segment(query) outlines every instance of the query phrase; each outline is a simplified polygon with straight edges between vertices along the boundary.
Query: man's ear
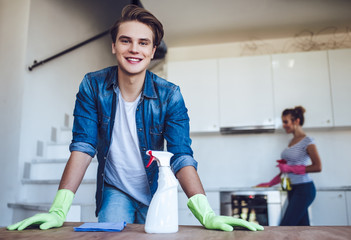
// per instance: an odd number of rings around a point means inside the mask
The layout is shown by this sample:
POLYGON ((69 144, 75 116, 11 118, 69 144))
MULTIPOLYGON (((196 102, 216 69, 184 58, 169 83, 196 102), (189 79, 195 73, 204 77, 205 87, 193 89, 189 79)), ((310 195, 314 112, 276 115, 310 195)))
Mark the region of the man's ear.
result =
POLYGON ((116 50, 115 49, 116 45, 115 47, 115 43, 112 43, 112 54, 116 54, 116 50))
POLYGON ((155 58, 154 57, 154 55, 156 51, 157 47, 155 46, 154 46, 152 51, 152 55, 151 59, 155 58))

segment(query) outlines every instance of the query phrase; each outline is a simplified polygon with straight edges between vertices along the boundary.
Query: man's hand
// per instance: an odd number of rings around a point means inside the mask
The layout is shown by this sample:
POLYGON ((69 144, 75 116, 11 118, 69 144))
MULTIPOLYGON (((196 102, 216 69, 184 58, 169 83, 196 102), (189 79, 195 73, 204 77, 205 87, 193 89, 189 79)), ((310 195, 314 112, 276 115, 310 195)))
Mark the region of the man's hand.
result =
POLYGON ((45 213, 37 214, 31 217, 14 224, 7 227, 8 230, 16 230, 16 229, 20 231, 26 228, 31 225, 40 224, 39 228, 44 230, 55 227, 61 227, 66 219, 66 216, 72 203, 75 194, 71 191, 66 189, 60 189, 57 193, 54 201, 49 211, 49 213, 45 213))
POLYGON ((187 205, 194 215, 206 229, 216 229, 226 231, 233 231, 234 227, 243 227, 248 229, 252 231, 263 230, 265 229, 262 226, 255 223, 245 221, 245 220, 232 217, 228 216, 216 216, 209 204, 206 196, 202 194, 197 194, 190 198, 187 205))
POLYGON ((40 213, 42 214, 37 214, 31 217, 14 224, 7 227, 8 230, 16 230, 16 229, 20 231, 26 228, 31 225, 40 225, 39 228, 43 230, 44 230, 55 227, 60 227, 62 226, 64 221, 61 217, 54 213, 40 213))
POLYGON ((249 222, 242 219, 236 218, 229 216, 218 216, 212 215, 214 216, 208 216, 206 222, 204 226, 208 229, 216 229, 226 231, 232 231, 235 229, 232 227, 243 227, 248 229, 252 231, 262 230, 265 229, 261 226, 255 223, 249 222))

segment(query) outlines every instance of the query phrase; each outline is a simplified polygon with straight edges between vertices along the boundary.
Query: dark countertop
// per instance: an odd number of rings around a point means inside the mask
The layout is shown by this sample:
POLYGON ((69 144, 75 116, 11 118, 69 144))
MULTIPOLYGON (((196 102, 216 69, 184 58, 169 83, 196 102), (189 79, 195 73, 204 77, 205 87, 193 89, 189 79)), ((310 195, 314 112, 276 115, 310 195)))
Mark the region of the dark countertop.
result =
POLYGON ((232 232, 226 232, 214 230, 208 230, 200 226, 179 226, 179 230, 177 233, 163 234, 148 234, 144 232, 144 225, 136 224, 128 224, 122 232, 74 232, 73 228, 82 224, 78 222, 66 222, 63 227, 46 230, 40 230, 37 228, 28 229, 21 231, 9 231, 5 228, 0 228, 0 239, 4 239, 8 240, 15 239, 34 239, 39 240, 46 239, 73 239, 77 240, 81 239, 88 240, 92 239, 96 240, 103 239, 109 239, 113 240, 124 239, 153 240, 160 240, 166 239, 170 240, 199 239, 209 239, 213 240, 220 239, 260 240, 282 240, 298 240, 302 239, 315 240, 342 240, 351 239, 351 226, 335 226, 289 227, 265 227, 265 231, 260 231, 254 232, 246 230, 237 229, 232 232))

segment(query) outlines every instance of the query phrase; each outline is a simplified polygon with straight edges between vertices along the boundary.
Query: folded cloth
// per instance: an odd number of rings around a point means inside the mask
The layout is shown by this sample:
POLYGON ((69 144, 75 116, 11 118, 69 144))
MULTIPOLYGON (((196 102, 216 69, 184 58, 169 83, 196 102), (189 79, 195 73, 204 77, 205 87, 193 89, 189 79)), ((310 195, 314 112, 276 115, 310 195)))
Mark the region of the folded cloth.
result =
POLYGON ((101 223, 97 222, 95 223, 85 223, 81 225, 78 227, 74 227, 74 231, 81 232, 94 232, 98 231, 107 232, 118 232, 123 230, 126 225, 126 222, 113 223, 103 222, 101 223))

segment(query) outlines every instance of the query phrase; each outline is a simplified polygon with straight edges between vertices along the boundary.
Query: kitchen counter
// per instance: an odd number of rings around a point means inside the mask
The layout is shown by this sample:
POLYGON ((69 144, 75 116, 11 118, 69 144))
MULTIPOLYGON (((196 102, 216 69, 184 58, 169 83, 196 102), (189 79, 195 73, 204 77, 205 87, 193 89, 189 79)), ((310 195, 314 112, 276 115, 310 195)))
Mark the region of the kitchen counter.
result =
MULTIPOLYGON (((232 187, 208 188, 204 190, 207 192, 218 192, 237 191, 257 191, 255 192, 264 191, 282 191, 280 185, 276 185, 276 186, 264 188, 262 187, 259 188, 255 187, 232 187)), ((351 191, 351 186, 344 186, 324 187, 316 186, 316 190, 319 191, 351 191)))
POLYGON ((128 224, 122 232, 74 232, 73 228, 82 224, 78 222, 66 222, 63 227, 46 230, 40 230, 37 228, 28 229, 21 231, 9 231, 5 228, 0 228, 0 239, 4 239, 8 240, 15 239, 34 239, 38 240, 45 239, 73 239, 77 240, 81 239, 88 240, 92 239, 96 240, 103 239, 109 239, 113 240, 124 239, 152 240, 167 239, 171 240, 198 239, 210 239, 214 240, 219 239, 261 240, 267 239, 272 240, 276 239, 293 240, 305 239, 312 240, 330 240, 335 239, 342 240, 351 239, 351 226, 337 226, 299 227, 265 227, 264 231, 251 232, 251 231, 238 229, 232 232, 226 232, 214 230, 208 230, 200 226, 179 226, 179 230, 177 233, 165 234, 148 234, 144 232, 144 225, 138 224, 128 224))

